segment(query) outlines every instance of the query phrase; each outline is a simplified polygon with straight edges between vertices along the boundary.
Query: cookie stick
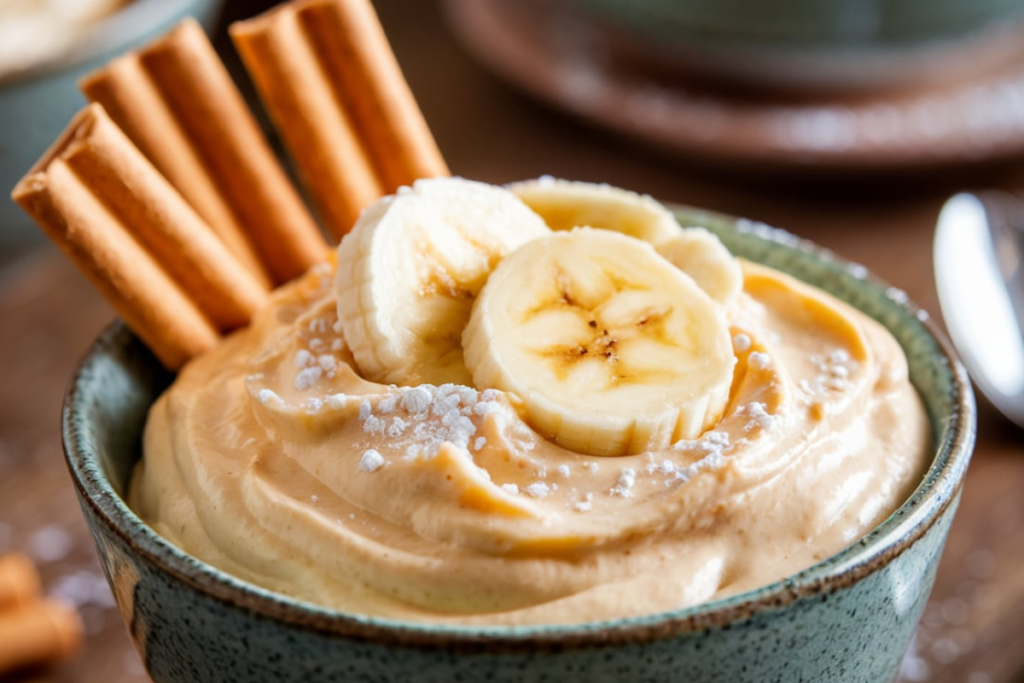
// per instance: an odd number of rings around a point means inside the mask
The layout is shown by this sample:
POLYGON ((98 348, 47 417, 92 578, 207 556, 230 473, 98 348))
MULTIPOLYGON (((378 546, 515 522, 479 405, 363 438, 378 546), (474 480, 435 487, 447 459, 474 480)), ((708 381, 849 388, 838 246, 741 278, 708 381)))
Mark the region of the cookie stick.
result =
MULTIPOLYGON (((370 185, 368 178, 374 176, 379 187, 375 194, 391 193, 421 177, 448 175, 448 170, 406 83, 370 3, 366 0, 313 0, 288 3, 256 18, 231 25, 231 36, 300 169, 332 232, 339 237, 350 229, 357 211, 352 209, 331 211, 331 191, 338 181, 328 182, 318 169, 331 167, 333 178, 346 178, 360 188, 370 185), (318 81, 316 100, 329 103, 328 107, 302 101, 309 87, 295 76, 300 70, 318 81), (349 151, 353 145, 325 147, 309 141, 332 138, 356 139, 363 147, 357 154, 349 151)), ((350 207, 363 208, 368 200, 353 192, 345 199, 350 207)))
POLYGON ((50 150, 16 186, 12 196, 35 220, 54 243, 60 247, 155 354, 166 367, 176 370, 192 357, 216 345, 220 335, 200 309, 123 224, 120 219, 71 168, 62 156, 67 147, 74 146, 76 137, 88 134, 90 113, 99 105, 94 105, 79 114, 50 150))
MULTIPOLYGON (((185 20, 169 33, 143 49, 120 59, 135 60, 158 92, 163 105, 180 128, 187 143, 200 159, 206 174, 229 205, 237 223, 253 245, 272 281, 277 285, 294 278, 325 257, 328 249, 316 226, 276 159, 242 98, 205 34, 195 20, 185 20)), ((117 69, 105 68, 87 77, 80 85, 87 96, 103 103, 112 99, 114 119, 180 190, 188 199, 190 180, 175 172, 165 158, 181 152, 180 139, 162 138, 160 125, 147 119, 145 110, 135 110, 136 84, 117 69)))
POLYGON ((387 195, 421 177, 447 176, 448 169, 397 61, 370 0, 308 0, 299 3, 305 26, 322 57, 323 63, 341 89, 363 139, 373 158, 387 195))
POLYGON ((37 597, 40 589, 40 580, 35 568, 27 557, 19 553, 8 553, 0 557, 0 611, 12 608, 16 605, 30 601, 37 597))
POLYGON ((0 675, 19 668, 46 663, 68 657, 79 648, 82 638, 82 625, 78 614, 71 608, 59 602, 50 600, 39 600, 0 611, 0 675))
POLYGON ((202 217, 236 258, 262 281, 269 285, 270 279, 253 244, 247 235, 227 196, 222 193, 215 178, 174 113, 167 104, 149 73, 143 68, 137 55, 130 54, 112 61, 102 69, 89 75, 80 82, 80 87, 91 101, 101 103, 108 114, 202 217))
POLYGON ((65 134, 29 173, 45 173, 53 159, 62 159, 81 184, 110 210, 119 222, 154 258, 219 330, 228 331, 247 324, 254 313, 265 304, 269 296, 265 288, 234 258, 195 212, 130 142, 98 104, 91 104, 76 115, 65 134))
POLYGON ((351 228, 362 209, 383 195, 384 191, 352 119, 307 35, 294 5, 284 4, 257 18, 231 25, 231 35, 275 124, 287 146, 329 232, 338 240, 351 228))

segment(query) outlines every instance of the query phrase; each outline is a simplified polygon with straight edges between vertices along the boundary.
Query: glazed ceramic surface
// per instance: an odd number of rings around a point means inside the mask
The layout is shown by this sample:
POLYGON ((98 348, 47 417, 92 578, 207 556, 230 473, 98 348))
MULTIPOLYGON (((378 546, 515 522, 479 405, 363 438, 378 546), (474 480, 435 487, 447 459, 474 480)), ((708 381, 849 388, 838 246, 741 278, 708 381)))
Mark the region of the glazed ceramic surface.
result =
POLYGON ((680 208, 681 223, 711 228, 735 254, 776 267, 829 291, 878 319, 895 334, 908 355, 912 380, 920 392, 932 422, 937 454, 914 496, 871 534, 841 553, 789 579, 752 592, 671 613, 570 627, 440 627, 343 614, 291 600, 239 581, 180 552, 143 524, 121 500, 134 464, 140 456, 140 439, 148 407, 171 380, 135 336, 119 324, 111 327, 95 345, 70 387, 64 414, 64 440, 70 470, 105 569, 130 632, 154 681, 311 681, 315 680, 418 681, 677 681, 883 682, 893 680, 930 591, 973 445, 975 425, 973 398, 964 372, 926 318, 902 293, 872 279, 863 267, 841 261, 791 235, 763 225, 680 208))
POLYGON ((811 91, 844 92, 876 88, 911 87, 957 75, 969 76, 1005 62, 1008 57, 1020 54, 1020 38, 1024 25, 1024 0, 570 0, 596 22, 655 62, 744 84, 811 91))
POLYGON ((15 185, 56 138, 86 101, 77 88, 78 79, 128 50, 137 47, 165 32, 185 16, 194 16, 209 32, 218 15, 223 0, 136 0, 123 10, 97 24, 69 54, 20 74, 0 79, 0 187, 3 191, 0 201, 0 249, 19 246, 42 239, 42 234, 27 215, 8 197, 15 185))
POLYGON ((1024 3, 1019 0, 573 0, 582 6, 639 30, 667 41, 697 40, 706 43, 751 43, 816 47, 905 45, 956 37, 1005 21, 1019 18, 1024 11, 1024 3))

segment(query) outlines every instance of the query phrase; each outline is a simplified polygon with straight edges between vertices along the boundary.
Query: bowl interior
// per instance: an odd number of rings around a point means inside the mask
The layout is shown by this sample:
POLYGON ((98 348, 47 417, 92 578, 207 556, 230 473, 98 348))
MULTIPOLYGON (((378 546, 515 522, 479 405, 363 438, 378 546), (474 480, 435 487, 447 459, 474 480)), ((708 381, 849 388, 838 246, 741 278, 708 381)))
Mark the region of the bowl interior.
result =
POLYGON ((141 455, 141 435, 149 407, 173 379, 134 335, 117 323, 97 341, 70 387, 64 411, 64 443, 72 476, 83 500, 134 547, 183 580, 223 598, 284 619, 314 620, 327 629, 341 622, 416 632, 539 638, 596 633, 611 623, 619 628, 648 626, 668 617, 681 622, 712 613, 746 614, 779 606, 778 596, 814 592, 841 574, 852 581, 872 571, 871 559, 898 554, 901 548, 923 534, 959 491, 973 447, 975 422, 973 398, 964 370, 923 311, 907 300, 906 294, 871 277, 864 267, 837 259, 828 252, 790 234, 762 224, 677 206, 677 216, 684 226, 703 226, 716 233, 735 255, 783 270, 844 300, 880 321, 895 335, 907 354, 911 379, 922 398, 931 421, 936 455, 914 495, 868 536, 838 554, 786 580, 747 593, 664 614, 573 626, 487 627, 436 626, 351 615, 304 603, 240 581, 179 551, 153 532, 122 502, 133 467, 141 455))

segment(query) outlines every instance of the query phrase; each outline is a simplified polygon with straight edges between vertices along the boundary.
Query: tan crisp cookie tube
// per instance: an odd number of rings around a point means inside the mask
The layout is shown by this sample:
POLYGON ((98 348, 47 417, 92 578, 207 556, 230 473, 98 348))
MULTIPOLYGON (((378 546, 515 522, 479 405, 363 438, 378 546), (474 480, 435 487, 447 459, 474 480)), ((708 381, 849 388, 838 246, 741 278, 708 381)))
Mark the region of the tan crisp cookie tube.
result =
POLYGON ((79 648, 82 638, 82 627, 80 619, 73 609, 56 601, 42 600, 16 606, 10 609, 0 610, 0 674, 24 667, 42 664, 68 657, 79 648))
MULTIPOLYGON (((246 325, 254 313, 266 303, 269 295, 262 283, 235 258, 189 205, 145 158, 109 118, 100 105, 94 104, 86 108, 72 124, 76 132, 66 146, 50 151, 51 157, 61 157, 95 195, 101 198, 219 330, 228 331, 246 325)), ((45 156, 41 163, 44 167, 48 160, 45 156)))
POLYGON ((0 556, 0 613, 17 605, 29 602, 38 596, 40 588, 40 580, 35 568, 25 556, 19 553, 11 553, 0 556))
MULTIPOLYGON (((124 216, 117 214, 117 206, 134 201, 146 201, 145 197, 132 194, 131 188, 141 189, 144 183, 136 178, 119 179, 103 173, 117 172, 118 161, 100 158, 104 153, 91 145, 91 135, 98 128, 102 131, 102 107, 93 105, 79 113, 52 148, 15 188, 12 196, 93 283, 105 298, 169 369, 177 369, 192 357, 216 345, 219 339, 218 331, 196 303, 131 233, 140 226, 126 226, 124 216), (90 156, 102 172, 88 177, 80 176, 73 165, 90 156)), ((135 207, 136 215, 159 215, 163 207, 135 207)))
POLYGON ((371 201, 419 178, 448 175, 448 170, 399 67, 371 4, 366 0, 300 0, 279 7, 253 19, 232 24, 231 35, 331 232, 338 237, 348 232, 361 210, 371 201))
POLYGON ((116 123, 166 177, 244 263, 256 271, 265 270, 275 284, 289 281, 325 257, 327 247, 313 220, 275 158, 252 115, 198 23, 187 19, 170 33, 140 51, 123 56, 79 83, 87 97, 104 105, 116 123))

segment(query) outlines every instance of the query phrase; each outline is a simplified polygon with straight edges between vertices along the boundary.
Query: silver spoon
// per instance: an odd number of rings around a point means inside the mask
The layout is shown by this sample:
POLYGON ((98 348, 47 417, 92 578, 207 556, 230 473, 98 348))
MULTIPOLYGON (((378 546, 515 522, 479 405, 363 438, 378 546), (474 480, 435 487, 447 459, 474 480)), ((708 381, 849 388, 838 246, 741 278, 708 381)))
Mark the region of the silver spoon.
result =
POLYGON ((1024 200, 1007 193, 993 191, 976 194, 958 194, 946 202, 939 216, 934 243, 935 276, 941 309, 952 340, 978 388, 998 410, 1019 426, 1024 427, 1024 279, 1024 200))

